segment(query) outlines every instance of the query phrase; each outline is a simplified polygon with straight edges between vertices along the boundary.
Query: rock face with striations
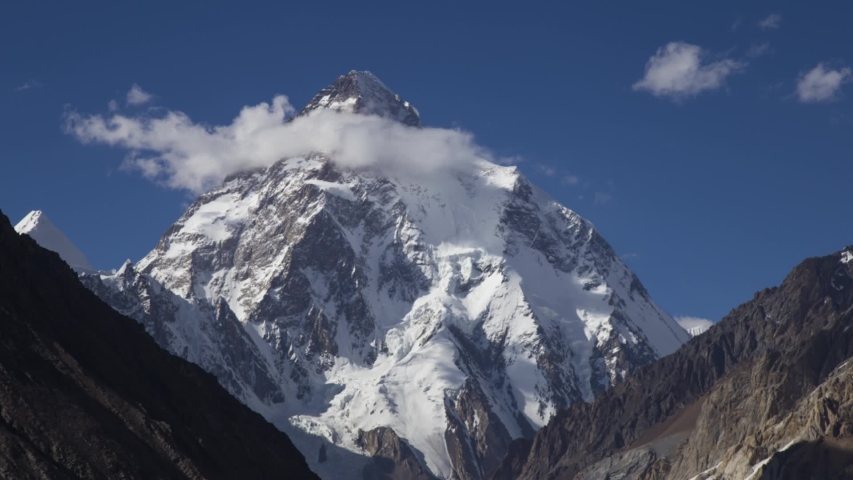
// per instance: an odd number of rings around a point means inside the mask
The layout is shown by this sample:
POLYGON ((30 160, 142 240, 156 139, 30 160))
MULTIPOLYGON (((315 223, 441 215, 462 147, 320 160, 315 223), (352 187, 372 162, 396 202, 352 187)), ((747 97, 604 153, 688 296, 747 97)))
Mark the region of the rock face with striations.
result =
POLYGON ((57 255, 38 246, 31 238, 16 233, 5 216, 0 213, 0 478, 88 479, 213 478, 317 478, 288 438, 267 421, 238 402, 202 369, 161 349, 136 321, 118 314, 80 284, 75 273, 57 255))
MULTIPOLYGON (((163 347, 213 372, 230 392, 289 433, 311 462, 325 458, 310 465, 324 478, 343 478, 365 467, 371 454, 363 433, 384 429, 381 438, 397 438, 407 464, 394 472, 423 471, 440 478, 483 479, 498 465, 512 439, 531 435, 559 409, 592 399, 642 366, 672 352, 690 336, 651 300, 646 290, 591 224, 534 186, 515 169, 480 159, 450 165, 425 175, 367 167, 343 167, 330 152, 283 159, 265 169, 235 175, 197 199, 145 258, 114 273, 83 275, 83 281, 111 305, 141 322, 163 347)), ((320 92, 293 122, 315 115, 367 115, 384 117, 388 128, 428 134, 415 109, 368 72, 351 72, 320 92)))
POLYGON ((363 468, 362 477, 365 480, 434 480, 435 478, 418 460, 415 454, 407 444, 397 436, 394 431, 386 427, 378 427, 368 432, 359 431, 358 438, 359 446, 371 457, 371 461, 363 468))
POLYGON ((510 453, 492 478, 499 479, 599 479, 613 478, 660 479, 788 479, 853 478, 853 363, 848 361, 853 354, 853 248, 825 257, 808 259, 792 270, 781 286, 761 291, 704 334, 691 340, 673 355, 639 370, 634 376, 601 396, 594 403, 574 406, 561 412, 531 440, 519 440, 509 447, 510 453))

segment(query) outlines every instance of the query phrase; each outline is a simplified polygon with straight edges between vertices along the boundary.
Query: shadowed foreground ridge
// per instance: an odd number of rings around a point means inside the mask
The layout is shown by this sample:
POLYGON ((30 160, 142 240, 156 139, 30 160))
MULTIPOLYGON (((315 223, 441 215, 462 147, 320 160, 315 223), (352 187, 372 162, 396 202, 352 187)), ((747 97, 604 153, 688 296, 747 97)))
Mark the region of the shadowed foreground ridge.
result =
POLYGON ((92 478, 274 478, 317 479, 288 438, 225 391, 211 374, 161 349, 137 322, 117 313, 80 284, 76 275, 55 253, 42 249, 29 237, 16 234, 6 217, 0 212, 0 418, 0 478, 92 478))
POLYGON ((750 301, 738 307, 707 332, 691 340, 673 354, 643 368, 625 382, 606 392, 591 404, 577 404, 561 412, 532 438, 514 442, 493 479, 564 479, 587 480, 613 478, 636 479, 853 479, 853 362, 848 361, 853 354, 853 246, 826 257, 808 259, 793 269, 780 286, 763 290, 750 301))

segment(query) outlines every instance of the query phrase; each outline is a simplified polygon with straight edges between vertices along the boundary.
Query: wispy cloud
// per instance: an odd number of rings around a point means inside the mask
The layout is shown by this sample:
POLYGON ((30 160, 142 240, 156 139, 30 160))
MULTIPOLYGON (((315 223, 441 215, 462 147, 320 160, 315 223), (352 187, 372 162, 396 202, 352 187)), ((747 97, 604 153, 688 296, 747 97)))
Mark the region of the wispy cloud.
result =
POLYGON ((624 259, 628 259, 637 258, 639 257, 639 254, 638 253, 630 252, 628 253, 623 254, 620 256, 624 259))
POLYGON ((42 87, 43 85, 42 83, 36 80, 30 80, 13 89, 18 92, 35 89, 42 87))
POLYGON ((799 101, 803 103, 813 103, 830 102, 836 100, 840 97, 842 85, 849 83, 853 78, 853 72, 850 67, 835 69, 827 68, 823 63, 819 63, 816 67, 809 71, 799 75, 796 85, 796 94, 799 101))
POLYGON ((846 127, 853 126, 853 117, 843 112, 836 112, 830 117, 829 121, 830 125, 837 126, 842 126, 846 127))
POLYGON ((153 99, 153 95, 145 91, 137 84, 133 84, 133 85, 126 95, 127 104, 133 106, 137 106, 145 104, 153 99))
POLYGON ((614 200, 614 196, 610 193, 606 192, 594 192, 593 203, 595 205, 603 205, 609 203, 614 200))
POLYGON ((508 166, 517 165, 524 162, 524 158, 517 155, 512 155, 514 156, 509 156, 497 158, 497 163, 501 165, 508 166))
POLYGON ((114 112, 118 110, 119 106, 118 102, 114 99, 108 102, 108 109, 110 112, 114 112))
POLYGON ((549 165, 540 163, 540 164, 536 165, 540 172, 549 177, 553 177, 557 174, 557 170, 553 167, 549 165))
POLYGON ((766 84, 760 86, 761 95, 760 96, 764 98, 778 97, 780 92, 788 87, 787 82, 780 81, 766 84))
POLYGON ((782 15, 777 13, 772 13, 758 22, 757 25, 760 28, 764 30, 778 29, 781 25, 783 20, 782 15))
POLYGON ((699 46, 681 42, 671 42, 657 51, 647 62, 644 77, 633 85, 634 91, 646 91, 657 97, 679 102, 702 92, 721 88, 728 76, 741 71, 746 67, 746 63, 726 58, 712 62, 705 62, 708 53, 699 46))
POLYGON ((580 183, 580 179, 579 177, 575 175, 567 174, 568 175, 564 175, 561 179, 561 183, 565 185, 574 186, 579 184, 580 183))
POLYGON ((459 171, 484 160, 497 163, 501 161, 487 149, 475 143, 472 134, 463 131, 437 128, 413 128, 385 118, 320 110, 306 116, 292 118, 295 111, 285 96, 277 96, 270 102, 244 107, 229 125, 212 126, 194 122, 184 112, 163 110, 153 114, 149 111, 131 116, 114 113, 103 115, 85 115, 72 111, 65 116, 65 131, 85 144, 104 144, 129 150, 123 166, 152 180, 170 187, 200 193, 219 183, 229 174, 269 166, 281 159, 304 156, 316 152, 325 154, 341 165, 351 167, 378 167, 403 174, 420 175, 459 171))
POLYGON ((764 42, 762 43, 754 43, 749 46, 746 51, 746 56, 752 58, 758 58, 767 54, 771 52, 772 50, 769 42, 764 42))
POLYGON ((732 31, 736 31, 740 26, 742 24, 743 18, 739 16, 735 18, 730 27, 732 31))

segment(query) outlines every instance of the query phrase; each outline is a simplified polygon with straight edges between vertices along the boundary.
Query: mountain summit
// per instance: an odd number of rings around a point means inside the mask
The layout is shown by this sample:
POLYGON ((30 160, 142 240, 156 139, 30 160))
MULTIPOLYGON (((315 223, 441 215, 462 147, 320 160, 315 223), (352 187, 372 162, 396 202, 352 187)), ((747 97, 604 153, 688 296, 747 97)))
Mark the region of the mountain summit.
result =
MULTIPOLYGON (((383 171, 380 166, 350 169, 326 155, 318 153, 282 160, 265 169, 234 176, 197 199, 144 259, 109 275, 83 275, 83 281, 116 309, 140 321, 162 346, 212 372, 229 391, 291 435, 312 466, 323 478, 349 478, 361 468, 365 478, 382 478, 389 464, 418 478, 482 479, 496 468, 513 439, 532 435, 562 407, 592 399, 640 367, 674 351, 690 336, 651 300, 645 288, 588 221, 565 207, 524 178, 517 169, 475 158, 465 169, 447 168, 416 176, 383 171)), ((409 125, 418 125, 417 111, 368 72, 350 72, 319 93, 302 113, 322 107, 389 116, 409 125)))
POLYGON ((352 70, 346 75, 341 76, 333 83, 319 92, 299 114, 304 115, 318 109, 326 109, 386 117, 410 126, 420 126, 419 112, 409 102, 405 101, 387 87, 376 76, 369 72, 352 70))
POLYGON ((42 211, 37 210, 29 213, 15 226, 15 231, 20 234, 26 234, 30 236, 42 247, 55 252, 76 271, 91 271, 95 270, 84 255, 53 223, 42 211))

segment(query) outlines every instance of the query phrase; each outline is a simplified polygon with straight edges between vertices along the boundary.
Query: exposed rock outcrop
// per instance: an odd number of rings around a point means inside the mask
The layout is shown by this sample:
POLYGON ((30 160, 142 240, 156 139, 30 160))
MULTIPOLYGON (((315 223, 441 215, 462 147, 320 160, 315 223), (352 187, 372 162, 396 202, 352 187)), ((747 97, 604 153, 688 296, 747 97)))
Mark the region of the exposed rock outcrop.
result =
POLYGON ((392 429, 385 427, 379 427, 367 432, 359 430, 358 444, 372 459, 363 469, 362 474, 363 480, 435 480, 434 476, 422 465, 412 450, 392 429))
POLYGON ((675 353, 643 369, 590 404, 576 405, 560 413, 532 439, 515 441, 493 479, 517 479, 628 478, 666 479, 703 478, 741 479, 748 477, 785 478, 801 464, 805 454, 786 453, 786 448, 806 442, 803 452, 831 449, 825 453, 846 470, 845 452, 837 446, 847 444, 853 424, 848 412, 852 411, 846 360, 853 354, 853 264, 849 247, 840 253, 806 260, 791 271, 781 286, 761 291, 704 334, 691 340, 675 353))

